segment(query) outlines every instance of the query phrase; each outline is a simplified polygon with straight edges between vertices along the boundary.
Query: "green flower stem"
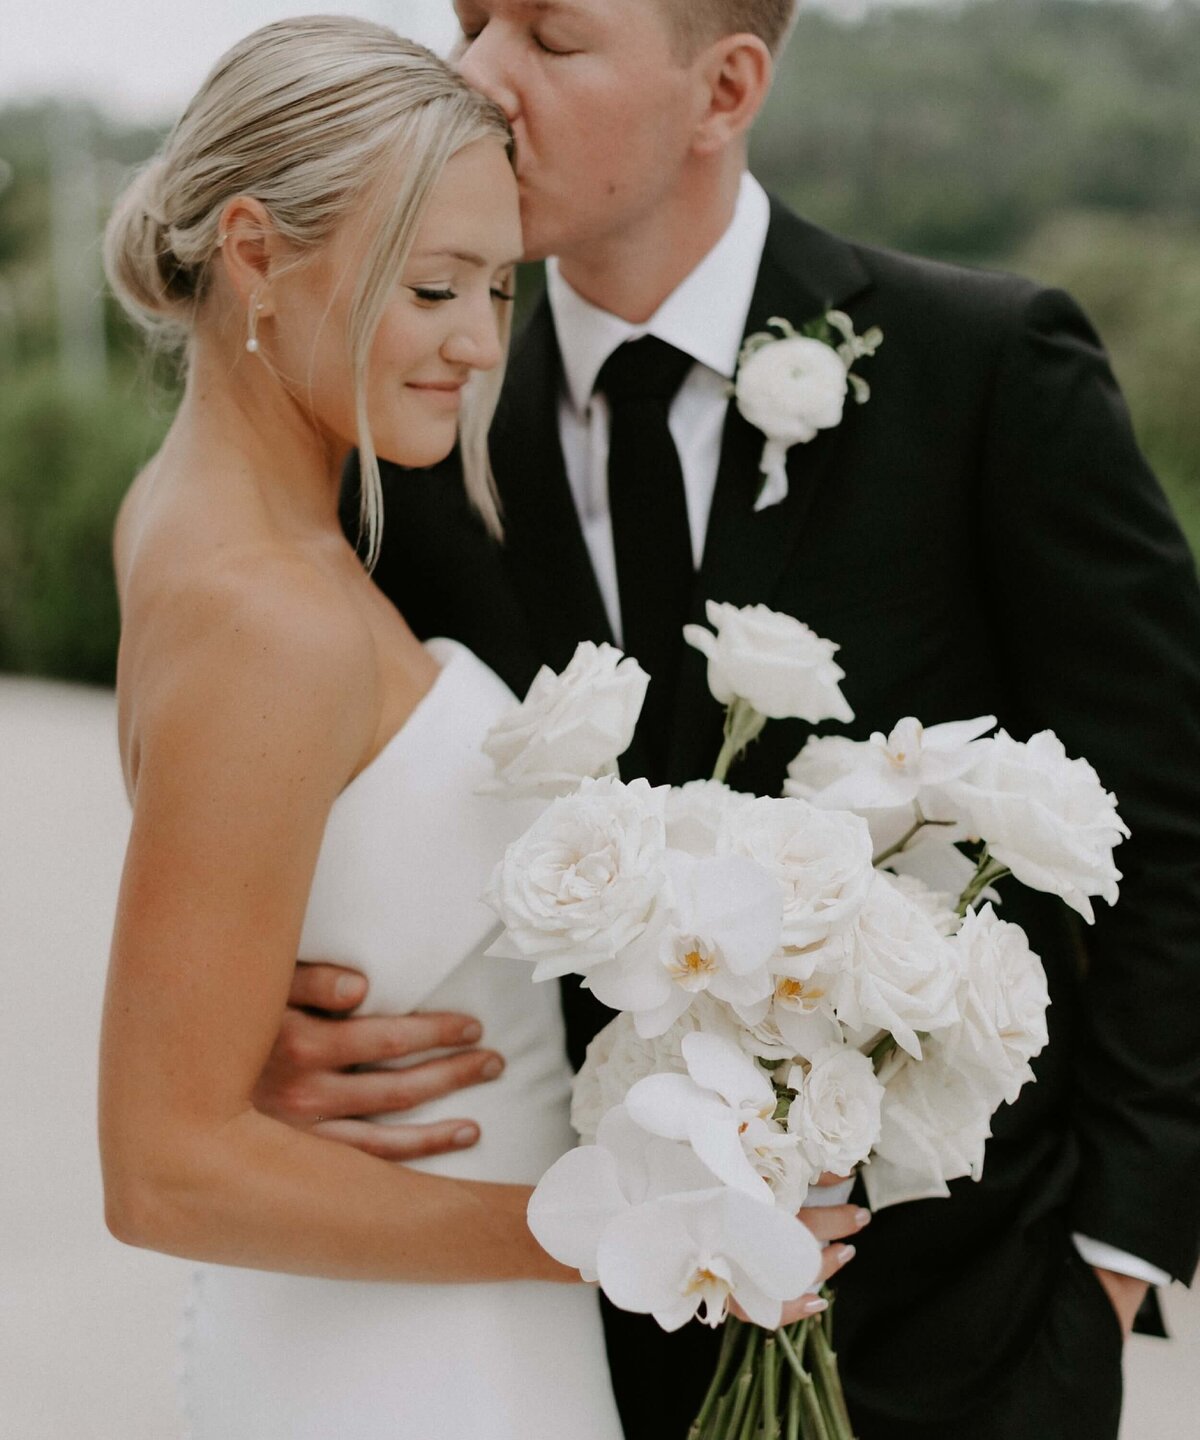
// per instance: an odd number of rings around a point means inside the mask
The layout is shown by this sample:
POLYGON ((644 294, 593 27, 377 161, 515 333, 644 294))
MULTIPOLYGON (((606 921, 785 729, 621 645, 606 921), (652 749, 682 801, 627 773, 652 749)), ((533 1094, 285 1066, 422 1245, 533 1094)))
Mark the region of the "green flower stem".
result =
POLYGON ((799 1385, 795 1375, 789 1370, 787 1376, 787 1404, 784 1434, 784 1440, 800 1440, 800 1429, 801 1415, 799 1385))
POLYGON ((749 1399, 737 1440, 754 1440, 760 1430, 764 1380, 764 1366, 761 1362, 755 1368, 749 1393, 749 1399))
POLYGON ((742 1423, 749 1405, 754 1379, 753 1373, 748 1369, 740 1374, 733 1389, 734 1403, 728 1422, 727 1434, 731 1440, 740 1440, 742 1423))
POLYGON ((886 1060, 899 1048, 893 1035, 888 1032, 869 1053, 868 1057, 872 1064, 874 1069, 877 1074, 886 1060))
POLYGON ((761 714, 742 698, 736 696, 727 708, 724 726, 724 741, 713 772, 713 779, 724 782, 732 764, 761 733, 766 724, 767 717, 761 714))
POLYGON ((743 1337, 744 1325, 735 1319, 729 1318, 725 1321, 722 1342, 714 1375, 699 1412, 688 1434, 688 1440, 700 1440, 708 1420, 717 1407, 723 1386, 735 1353, 743 1337))
POLYGON ((762 1369, 763 1377, 763 1425, 767 1440, 776 1440, 779 1430, 778 1407, 778 1373, 777 1342, 773 1336, 764 1343, 762 1369))
POLYGON ((830 1348, 833 1349, 833 1325, 836 1297, 836 1292, 827 1285, 823 1285, 819 1293, 827 1301, 827 1310, 817 1317, 817 1325, 823 1330, 825 1338, 830 1348))
POLYGON ((833 1440, 825 1419, 813 1378, 806 1373, 798 1383, 800 1398, 801 1420, 802 1433, 806 1440, 833 1440))
POLYGON ((826 1419, 830 1440, 854 1440, 853 1431, 846 1405, 838 1372, 836 1358, 824 1325, 819 1321, 813 1327, 810 1344, 814 1365, 814 1376, 826 1419))
POLYGON ((787 1363, 795 1377, 802 1380, 808 1375, 803 1366, 802 1359, 807 1343, 808 1320, 797 1323, 794 1335, 783 1329, 777 1331, 776 1335, 780 1348, 787 1363))
POLYGON ((895 856, 903 852, 922 829, 929 826, 952 827, 956 822, 952 820, 928 820, 918 806, 914 804, 915 818, 914 823, 900 840, 873 858, 873 866, 879 867, 895 856))
POLYGON ((725 1440, 729 1434, 728 1423, 735 1398, 736 1391, 731 1391, 722 1397, 714 1414, 712 1428, 709 1434, 712 1440, 725 1440))
POLYGON ((968 910, 979 896, 989 885, 1011 873, 1008 867, 992 859, 986 847, 985 847, 977 863, 976 873, 963 892, 956 910, 959 917, 965 917, 968 910))

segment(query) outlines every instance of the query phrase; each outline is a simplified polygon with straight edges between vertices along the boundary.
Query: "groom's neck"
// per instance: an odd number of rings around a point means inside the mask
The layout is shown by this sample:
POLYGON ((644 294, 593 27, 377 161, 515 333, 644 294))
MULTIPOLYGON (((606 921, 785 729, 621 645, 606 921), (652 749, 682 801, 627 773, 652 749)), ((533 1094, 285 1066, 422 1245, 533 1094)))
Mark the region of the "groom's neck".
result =
POLYGON ((558 256, 561 277, 584 299, 632 324, 645 323, 717 243, 733 220, 742 170, 740 162, 706 178, 708 183, 679 187, 634 223, 576 246, 558 256))

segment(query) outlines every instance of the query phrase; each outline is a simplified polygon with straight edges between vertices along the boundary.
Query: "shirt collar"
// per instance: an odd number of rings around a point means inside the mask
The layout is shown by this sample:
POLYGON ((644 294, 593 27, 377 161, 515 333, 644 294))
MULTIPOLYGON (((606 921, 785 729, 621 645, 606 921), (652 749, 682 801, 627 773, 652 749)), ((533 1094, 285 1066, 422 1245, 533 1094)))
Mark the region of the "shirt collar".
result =
POLYGON ((616 348, 627 340, 651 334, 681 350, 728 380, 733 378, 765 244, 770 216, 769 199, 760 184, 747 172, 742 175, 734 216, 720 240, 643 325, 633 325, 585 300, 566 283, 554 258, 547 262, 547 291, 562 358, 569 399, 579 415, 585 415, 600 368, 616 348))

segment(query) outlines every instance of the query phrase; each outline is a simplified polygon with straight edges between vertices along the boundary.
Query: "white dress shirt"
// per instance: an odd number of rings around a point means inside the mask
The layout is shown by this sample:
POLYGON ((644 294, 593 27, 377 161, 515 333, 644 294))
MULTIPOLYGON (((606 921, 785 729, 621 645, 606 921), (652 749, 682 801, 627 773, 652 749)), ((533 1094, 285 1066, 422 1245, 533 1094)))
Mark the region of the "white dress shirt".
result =
POLYGON ((552 259, 547 266, 547 288, 567 381, 560 397, 559 424, 566 471, 614 637, 621 642, 620 612, 607 486, 609 408, 606 398, 592 391, 604 362, 623 342, 652 334, 695 359, 669 410, 668 423, 679 454, 684 481, 694 564, 700 566, 715 486, 728 400, 769 225, 769 200, 759 183, 747 172, 743 175, 733 220, 717 244, 643 325, 633 325, 590 304, 569 287, 552 259))
MULTIPOLYGON (((747 172, 743 174, 733 219, 719 241, 643 325, 634 325, 587 302, 567 284, 553 258, 547 263, 547 288, 566 379, 559 401, 559 429, 567 475, 614 639, 622 641, 615 558, 607 490, 609 412, 606 398, 592 391, 601 367, 621 343, 649 334, 669 343, 696 360, 670 407, 668 421, 683 471, 694 565, 699 570, 716 482, 730 383, 734 376, 769 225, 770 203, 761 185, 747 172)), ((1075 1234, 1075 1245, 1086 1262, 1157 1285, 1169 1285, 1171 1277, 1150 1263, 1094 1239, 1075 1234)))

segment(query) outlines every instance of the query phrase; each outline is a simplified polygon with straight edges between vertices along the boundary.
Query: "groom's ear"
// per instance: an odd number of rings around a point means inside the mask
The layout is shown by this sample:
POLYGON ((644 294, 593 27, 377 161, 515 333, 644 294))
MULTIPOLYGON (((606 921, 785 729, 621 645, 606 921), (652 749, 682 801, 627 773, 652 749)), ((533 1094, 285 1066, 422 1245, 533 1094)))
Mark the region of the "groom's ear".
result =
POLYGON ((746 135, 762 107, 770 88, 774 63, 767 47, 759 37, 745 32, 722 37, 696 56, 695 64, 698 83, 703 85, 707 104, 694 132, 692 148, 696 155, 715 154, 746 135))

